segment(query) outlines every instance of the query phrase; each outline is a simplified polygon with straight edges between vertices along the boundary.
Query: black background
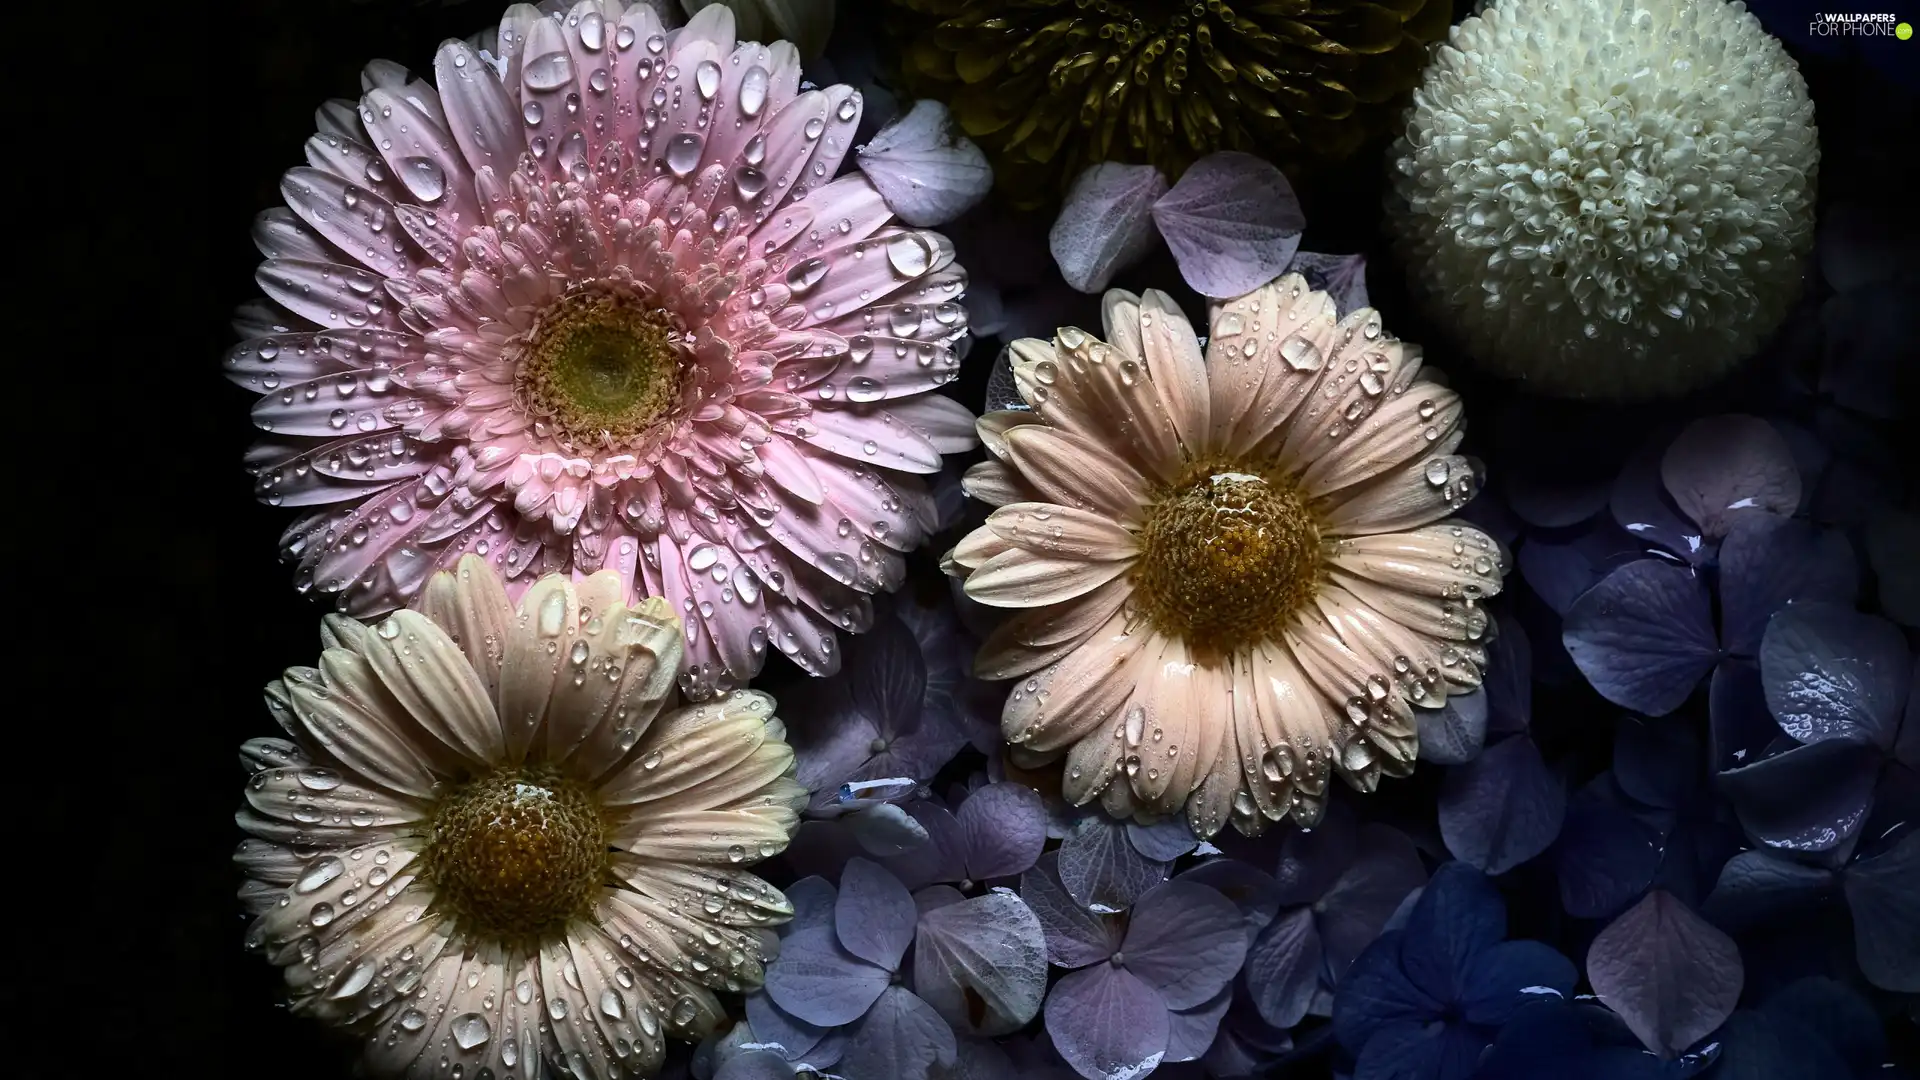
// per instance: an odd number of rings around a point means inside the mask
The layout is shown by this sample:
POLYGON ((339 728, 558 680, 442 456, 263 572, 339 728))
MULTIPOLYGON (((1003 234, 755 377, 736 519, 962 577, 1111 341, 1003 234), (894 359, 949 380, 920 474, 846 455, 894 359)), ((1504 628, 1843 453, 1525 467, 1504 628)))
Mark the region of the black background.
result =
MULTIPOLYGON (((30 468, 51 472, 51 491, 17 507, 9 546, 46 545, 14 554, 17 596, 73 622, 33 626, 33 646, 14 648, 17 680, 57 679, 56 694, 24 697, 16 721, 51 737, 55 749, 34 757, 29 792, 48 786, 71 868, 55 876, 18 862, 8 874, 47 915, 12 929, 54 956, 54 1006, 84 1024, 38 1032, 16 1011, 7 1023, 13 1048, 79 1069, 176 1067, 203 1076, 339 1077, 351 1072, 353 1046, 285 1013, 276 970, 244 952, 231 855, 242 781, 235 750, 244 738, 273 732, 258 691, 287 666, 314 662, 321 606, 294 594, 275 541, 293 513, 256 504, 239 460, 254 433, 246 418, 251 395, 219 378, 231 309, 257 294, 249 226, 256 212, 277 204, 280 173, 297 163, 323 99, 359 96, 359 69, 377 56, 425 70, 439 41, 472 33, 497 18, 499 4, 266 0, 200 9, 177 4, 116 22, 115 43, 83 60, 104 98, 55 134, 50 168, 13 172, 28 191, 77 196, 82 206, 55 211, 50 263, 64 283, 54 308, 15 315, 59 345, 34 352, 28 336, 14 362, 48 364, 56 400, 52 435, 15 448, 30 468), (48 659, 72 675, 39 671, 48 659)), ((1446 364, 1445 345, 1410 308, 1378 233, 1381 180, 1378 154, 1362 154, 1354 167, 1304 190, 1309 250, 1370 253, 1372 295, 1390 327, 1446 364)), ((1824 143, 1856 128, 1902 130, 1875 93, 1840 66, 1809 65, 1824 143)), ((1891 144, 1867 138, 1893 157, 1854 167, 1830 156, 1822 171, 1822 203, 1868 169, 1912 177, 1911 126, 1891 144)), ((1469 386, 1478 441, 1500 440, 1511 395, 1502 386, 1469 386)), ((1632 434, 1701 403, 1621 414, 1604 426, 1632 434)), ((977 349, 956 395, 977 408, 992 350, 977 349)), ((1177 280, 1164 256, 1117 284, 1177 280)), ((1550 426, 1565 406, 1521 406, 1525 427, 1550 426)), ((16 970, 8 991, 30 1002, 45 991, 16 970)), ((14 214, 34 215, 39 202, 14 200, 14 214)))

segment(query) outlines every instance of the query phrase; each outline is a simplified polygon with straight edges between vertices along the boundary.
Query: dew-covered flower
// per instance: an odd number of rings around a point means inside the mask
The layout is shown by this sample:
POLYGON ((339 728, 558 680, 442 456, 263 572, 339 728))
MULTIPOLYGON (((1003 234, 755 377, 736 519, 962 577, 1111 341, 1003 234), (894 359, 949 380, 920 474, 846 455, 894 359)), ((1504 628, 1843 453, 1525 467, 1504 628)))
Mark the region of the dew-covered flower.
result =
POLYGON ((1506 905, 1485 875, 1461 862, 1441 865, 1413 905, 1404 928, 1386 931, 1355 960, 1335 994, 1332 1026, 1341 1044, 1357 1057, 1356 1078, 1402 1077, 1411 1080, 1466 1080, 1498 1030, 1525 1005, 1544 996, 1567 996, 1579 977, 1569 960, 1538 941, 1507 941, 1506 905))
POLYGON ((1145 892, 1127 913, 1106 914, 1088 909, 1069 895, 1058 876, 1056 856, 1049 854, 1022 877, 1020 892, 1045 930, 1047 959, 1068 971, 1046 996, 1045 1026, 1061 1056, 1087 1080, 1144 1076, 1163 1061, 1193 1060, 1206 1052, 1231 998, 1230 984, 1246 954, 1247 943, 1239 910, 1217 891, 1195 883, 1165 882, 1145 892))
MULTIPOLYGON (((749 1007, 756 1035, 776 1041, 826 1037, 826 1029, 848 1028, 835 1050, 834 1073, 850 1077, 925 1080, 934 1070, 954 1065, 957 1035, 994 1036, 1018 1030, 1039 1011, 1046 984, 1046 947, 1040 922, 1020 897, 1005 889, 968 899, 944 885, 912 893, 886 869, 865 859, 849 861, 838 890, 816 878, 803 881, 810 899, 783 940, 779 957, 769 964, 765 997, 749 1007)), ((817 1052, 806 1060, 821 1063, 817 1052)))
POLYGON ((1334 772, 1362 791, 1412 770, 1418 744, 1413 706, 1436 706, 1481 684, 1488 619, 1479 601, 1501 589, 1504 553, 1478 529, 1443 519, 1469 499, 1478 481, 1468 460, 1455 454, 1464 420, 1460 397, 1422 374, 1419 349, 1390 337, 1368 307, 1337 318, 1333 299, 1293 274, 1215 307, 1205 358, 1189 321, 1166 294, 1107 293, 1104 342, 1076 328, 1012 344, 1013 377, 1030 410, 989 412, 977 425, 992 457, 967 473, 968 492, 999 508, 945 560, 978 602, 1019 611, 984 644, 976 674, 1017 679, 1003 715, 1003 732, 1022 766, 1065 757, 1063 792, 1076 805, 1098 799, 1115 816, 1184 814, 1196 837, 1211 837, 1229 821, 1249 834, 1282 817, 1317 821, 1334 772))
POLYGON ((1488 368, 1553 395, 1628 398, 1676 394, 1714 379, 1751 354, 1787 313, 1800 292, 1813 239, 1813 195, 1819 155, 1811 102, 1794 61, 1740 4, 1715 0, 1633 7, 1603 0, 1500 0, 1455 27, 1424 76, 1404 136, 1393 149, 1395 186, 1389 208, 1412 282, 1488 368))
POLYGON ((1152 164, 1173 179, 1196 158, 1218 149, 1242 149, 1288 161, 1343 158, 1387 126, 1426 59, 1426 45, 1444 33, 1452 8, 1442 0, 1359 6, 1319 0, 1277 5, 1169 4, 1122 0, 897 0, 906 84, 915 94, 946 100, 963 127, 994 159, 998 187, 1018 204, 1035 205, 1052 200, 1086 165, 1110 160, 1152 164))
POLYGON ((710 6, 680 30, 664 31, 651 7, 585 3, 548 17, 520 4, 502 19, 496 57, 451 40, 435 56, 434 82, 409 78, 396 64, 371 65, 362 101, 323 106, 305 165, 285 175, 286 207, 265 212, 255 228, 267 301, 242 308, 226 374, 262 395, 252 417, 268 434, 247 458, 264 501, 309 510, 282 537, 300 588, 334 596, 347 614, 370 617, 406 604, 430 574, 472 552, 499 566, 515 596, 544 571, 616 571, 632 596, 663 596, 684 625, 690 693, 738 686, 761 667, 769 643, 815 674, 838 668, 837 632, 865 629, 870 595, 896 587, 931 515, 920 479, 973 439, 967 410, 929 391, 956 375, 965 278, 940 235, 898 227, 864 176, 834 178, 861 115, 861 96, 845 86, 801 91, 795 48, 736 41, 730 9, 710 6))
POLYGON ((630 606, 618 574, 541 578, 514 607, 493 568, 475 555, 426 582, 421 611, 403 610, 372 626, 329 615, 319 668, 293 668, 267 688, 267 705, 290 738, 251 739, 241 751, 251 775, 238 824, 253 837, 238 848, 251 946, 285 969, 293 1011, 365 1033, 369 1068, 379 1074, 542 1077, 546 1061, 582 1077, 649 1076, 661 1066, 665 1034, 698 1039, 725 1019, 715 991, 737 992, 761 982, 772 931, 792 910, 778 890, 740 869, 785 847, 805 793, 791 778, 793 756, 766 694, 739 690, 689 708, 671 709, 682 636, 664 600, 630 606))

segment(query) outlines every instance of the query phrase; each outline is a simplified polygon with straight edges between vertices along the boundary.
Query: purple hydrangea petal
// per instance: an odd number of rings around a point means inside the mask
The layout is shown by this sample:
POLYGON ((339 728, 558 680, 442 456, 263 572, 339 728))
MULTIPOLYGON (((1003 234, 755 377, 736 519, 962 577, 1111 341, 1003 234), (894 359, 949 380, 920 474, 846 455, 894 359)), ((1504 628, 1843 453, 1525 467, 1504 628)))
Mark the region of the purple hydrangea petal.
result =
POLYGON ((898 618, 889 614, 879 617, 865 634, 849 639, 844 676, 854 708, 874 721, 884 739, 893 737, 919 726, 927 688, 927 667, 916 638, 898 618))
POLYGON ((956 818, 964 836, 966 876, 974 881, 1017 875, 1032 867, 1046 842, 1046 815, 1043 800, 1033 789, 1015 782, 998 782, 976 790, 961 804, 956 818))
POLYGON ((927 838, 925 843, 882 862, 910 890, 918 890, 931 883, 960 881, 966 877, 966 839, 958 820, 944 807, 932 800, 922 799, 906 804, 903 808, 925 831, 927 838))
POLYGON ((1256 1016, 1242 998, 1236 997, 1230 1006, 1212 1045, 1202 1059, 1210 1075, 1221 1080, 1237 1080, 1267 1075, 1295 1047, 1289 1033, 1271 1028, 1256 1016))
POLYGON ((1170 1009, 1189 1009, 1204 1003, 1235 977, 1246 955, 1247 946, 1239 910, 1216 891, 1205 886, 1170 881, 1152 889, 1140 897, 1130 915, 1122 947, 1128 968, 1160 993, 1170 1009))
POLYGON ((1433 998, 1445 1001, 1462 1001, 1467 991, 1466 976, 1472 957, 1504 939, 1506 932, 1506 906, 1487 876, 1469 864, 1457 861, 1439 866, 1410 912, 1399 956, 1407 978, 1433 998))
POLYGON ((860 1019, 891 982, 891 973, 852 954, 841 946, 834 929, 816 926, 784 937, 780 954, 766 969, 765 991, 780 1008, 799 1020, 821 1027, 834 1027, 860 1019))
POLYGON ((1240 909, 1249 942, 1274 919, 1280 906, 1278 888, 1271 876, 1240 860, 1231 858, 1212 858, 1178 875, 1174 880, 1208 886, 1219 892, 1240 909))
POLYGON ((1730 414, 1699 419, 1687 426, 1668 447, 1661 460, 1660 475, 1667 490, 1682 511, 1713 540, 1727 535, 1735 520, 1745 515, 1764 513, 1790 516, 1797 510, 1802 493, 1799 472, 1786 441, 1769 423, 1751 416, 1730 414))
POLYGON ((1596 691, 1609 701, 1648 715, 1665 715, 1683 704, 1715 663, 1718 651, 1707 588, 1692 571, 1666 561, 1640 560, 1616 570, 1575 601, 1565 614, 1563 639, 1568 652, 1596 691))
POLYGON ((1745 977, 1739 951, 1733 940, 1663 890, 1654 890, 1596 936, 1587 953, 1587 976, 1600 1000, 1617 1013, 1647 1048, 1664 1057, 1676 1056, 1719 1027, 1735 1009, 1745 977))
POLYGON ((1467 974, 1468 994, 1461 1003, 1467 1022, 1493 1027, 1506 1024, 1518 1009, 1545 996, 1568 997, 1579 979, 1578 971, 1568 959, 1547 945, 1534 941, 1507 941, 1496 945, 1475 956, 1467 974))
POLYGON ((929 912, 966 900, 965 895, 951 885, 935 884, 914 892, 913 897, 918 917, 923 920, 929 912))
POLYGON ((837 819, 866 854, 878 858, 893 857, 926 846, 929 836, 923 825, 896 804, 880 803, 837 819))
POLYGON ((1721 1034, 1722 1049, 1713 1077, 1731 1077, 1740 1080, 1797 1080, 1802 1077, 1839 1078, 1851 1074, 1845 1062, 1834 1050, 1802 1025, 1789 1021, 1783 1023, 1760 1012, 1743 1010, 1731 1016, 1721 1034))
POLYGON ((1020 1029, 1039 1012, 1048 987, 1046 937, 1040 921, 1020 897, 1006 890, 1000 890, 928 911, 922 918, 916 939, 914 959, 914 985, 919 995, 959 1033, 978 1036, 1004 1035, 1020 1029))
POLYGON ((1852 863, 1841 876, 1855 929, 1856 955, 1861 971, 1873 985, 1898 993, 1920 993, 1920 831, 1911 831, 1887 851, 1852 863))
POLYGON ((1849 738, 1838 738, 1791 749, 1744 767, 1720 773, 1719 782, 1747 833, 1769 846, 1805 852, 1831 851, 1855 836, 1871 809, 1875 784, 1883 758, 1877 747, 1849 738))
POLYGON ((1298 251, 1287 269, 1288 273, 1301 273, 1311 289, 1329 293, 1335 301, 1337 314, 1343 317, 1353 311, 1370 305, 1366 280, 1366 262, 1364 254, 1335 255, 1298 251))
POLYGON ((865 855, 865 851, 852 832, 839 819, 802 821, 792 840, 782 856, 795 873, 830 880, 838 880, 849 860, 865 855))
POLYGON ((748 1022, 757 1041, 776 1044, 782 1047, 788 1060, 799 1060, 819 1044, 827 1029, 807 1023, 784 1012, 763 991, 747 995, 743 1003, 748 1022))
POLYGON ((1888 1061, 1888 1048, 1885 1028, 1873 1006, 1858 993, 1836 979, 1822 976, 1812 976, 1799 979, 1776 991, 1758 1011, 1776 1023, 1790 1023, 1803 1026, 1837 1051, 1845 1060, 1846 1067, 1861 1075, 1870 1075, 1888 1061))
POLYGON ((871 746, 881 734, 875 721, 852 707, 844 680, 806 684, 796 693, 782 699, 783 715, 788 717, 788 732, 796 756, 795 779, 813 793, 811 804, 817 809, 832 803, 842 783, 856 776, 872 755, 871 746))
POLYGON ((1702 906, 1702 913, 1727 930, 1737 932, 1816 905, 1835 891, 1836 879, 1832 870, 1793 861, 1763 848, 1738 853, 1722 867, 1716 884, 1702 906))
POLYGON ((1169 863, 1194 850, 1199 843, 1183 816, 1164 817, 1150 826, 1129 822, 1125 826, 1129 839, 1137 851, 1151 860, 1169 863))
POLYGON ((902 986, 889 986, 879 997, 848 1041, 835 1072, 851 1077, 886 1077, 890 1080, 928 1080, 936 1066, 952 1065, 956 1051, 955 1037, 949 1026, 930 1006, 902 986))
POLYGON ((1409 1077, 1424 1080, 1467 1080, 1475 1071, 1489 1041, 1486 1036, 1461 1024, 1393 1025, 1375 1032, 1358 1055, 1352 1080, 1404 1080, 1409 1077))
POLYGON ((1051 852, 1042 856, 1034 867, 1022 875, 1019 892, 1044 928, 1049 959, 1058 966, 1073 968, 1104 961, 1120 948, 1120 935, 1117 921, 1091 911, 1069 895, 1059 880, 1057 869, 1058 854, 1051 852))
POLYGON ((1770 619, 1791 601, 1838 601, 1850 605, 1858 589, 1859 571, 1852 547, 1843 533, 1801 520, 1772 520, 1755 516, 1739 521, 1722 544, 1720 561, 1721 639, 1727 649, 1738 656, 1755 656, 1770 619))
POLYGON ((1473 760, 1482 750, 1487 733, 1488 709, 1485 688, 1481 687, 1467 694, 1449 697, 1442 708, 1417 710, 1418 756, 1421 761, 1444 765, 1458 765, 1473 760))
POLYGON ((1105 912, 1123 911, 1142 894, 1166 878, 1168 865, 1141 855, 1128 838, 1124 826, 1096 815, 1090 815, 1081 819, 1064 839, 1059 850, 1058 874, 1069 894, 1081 905, 1105 912))
POLYGON ((1172 1030, 1166 1004, 1157 992, 1123 966, 1102 962, 1065 975, 1054 987, 1045 1005, 1045 1027, 1059 1053, 1079 1074, 1092 1080, 1134 1080, 1147 1075, 1163 1060, 1172 1030))
POLYGON ((1327 969, 1336 983, 1349 965, 1382 931, 1386 923, 1408 895, 1426 883, 1427 875, 1417 848, 1402 832, 1378 823, 1363 826, 1357 833, 1357 846, 1352 860, 1315 906, 1317 921, 1325 950, 1327 969))
POLYGON ((1230 984, 1207 1002, 1190 1010, 1169 1012, 1169 1032, 1168 1049, 1164 1060, 1168 1062, 1194 1061, 1205 1054, 1216 1038, 1221 1022, 1233 1000, 1233 990, 1230 984))
POLYGON ((1652 438, 1626 464, 1616 478, 1610 496, 1611 515, 1616 523, 1638 542, 1657 545, 1696 564, 1704 560, 1711 551, 1702 530, 1670 504, 1661 476, 1661 464, 1666 446, 1666 436, 1661 432, 1652 438))
POLYGON ((1279 277, 1293 259, 1306 223, 1297 199, 1284 173, 1260 157, 1235 151, 1219 151, 1202 157, 1181 173, 1177 182, 1154 202, 1150 213, 1173 254, 1185 283, 1203 295, 1217 299, 1241 296, 1279 277))
POLYGON ((1558 885, 1563 908, 1575 918, 1603 918, 1615 915, 1647 890, 1660 864, 1662 838, 1659 832, 1617 805, 1586 790, 1572 800, 1557 845, 1556 861, 1558 885))
POLYGON ((1908 698, 1913 661, 1900 630, 1890 622, 1832 603, 1796 602, 1781 610, 1768 626, 1760 651, 1762 683, 1770 711, 1784 732, 1803 744, 1847 736, 1888 749, 1893 746, 1908 698))
POLYGON ((838 888, 821 876, 807 876, 782 890, 795 914, 781 930, 787 934, 814 927, 831 927, 838 888))
POLYGON ((1304 1018, 1318 988, 1324 960, 1321 940, 1311 907, 1298 907, 1281 914, 1259 935, 1246 955, 1244 974, 1251 1001, 1261 1018, 1276 1028, 1292 1028, 1304 1018))
POLYGON ((714 1073, 713 1080, 791 1080, 795 1075, 795 1069, 778 1054, 764 1050, 751 1050, 732 1057, 714 1073))
POLYGON ((1550 772, 1530 736, 1516 735, 1503 740, 1469 763, 1451 768, 1442 782, 1438 810, 1440 830, 1450 852, 1459 859, 1491 874, 1503 873, 1545 851, 1559 833, 1566 806, 1566 793, 1559 779, 1550 772))
POLYGON ((1620 565, 1646 555, 1648 542, 1636 539, 1619 529, 1599 522, 1569 534, 1538 534, 1529 536, 1519 549, 1517 561, 1521 576, 1554 614, 1564 616, 1574 601, 1620 565))
POLYGON ((1402 968, 1406 931, 1396 930, 1385 933, 1356 959, 1335 993, 1332 1024, 1336 1038, 1349 1052, 1358 1053, 1374 1032, 1395 1025, 1423 1025, 1439 1017, 1446 1006, 1415 983, 1402 968))
POLYGON ((1758 666, 1755 662, 1734 658, 1718 665, 1712 677, 1709 696, 1709 765, 1717 773, 1749 764, 1763 756, 1777 744, 1783 746, 1789 743, 1767 709, 1758 666))
POLYGON ((1024 1076, 1015 1066, 1005 1050, 993 1040, 959 1036, 956 1040, 955 1067, 945 1075, 945 1080, 1001 1080, 1024 1076))
POLYGON ((918 914, 911 895, 900 881, 878 864, 866 859, 853 859, 843 873, 835 910, 835 927, 841 944, 852 954, 890 971, 898 970, 901 959, 913 939, 918 914))

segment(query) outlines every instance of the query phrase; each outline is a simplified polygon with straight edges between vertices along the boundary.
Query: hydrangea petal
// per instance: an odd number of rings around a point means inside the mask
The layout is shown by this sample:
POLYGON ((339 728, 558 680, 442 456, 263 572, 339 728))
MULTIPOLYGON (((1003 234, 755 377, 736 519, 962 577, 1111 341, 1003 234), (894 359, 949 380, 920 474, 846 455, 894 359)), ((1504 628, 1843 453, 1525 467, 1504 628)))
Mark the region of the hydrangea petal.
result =
POLYGON ((1057 1052, 1082 1076, 1092 1080, 1138 1080, 1154 1071, 1165 1055, 1171 1031, 1167 1007, 1158 994, 1124 967, 1102 963, 1065 975, 1053 989, 1046 1003, 1045 1024, 1057 1052))
POLYGON ((1744 767, 1720 773, 1719 782, 1747 832, 1769 846, 1811 852, 1832 850, 1856 835, 1871 808, 1875 784, 1883 758, 1878 749, 1854 738, 1835 738, 1785 751, 1744 767))
POLYGON ((1082 819, 1064 839, 1059 850, 1058 871, 1059 879, 1076 902, 1097 911, 1110 912, 1123 910, 1149 889, 1165 879, 1168 864, 1141 856, 1128 839, 1124 827, 1090 815, 1082 819))
POLYGON ((1884 989, 1904 994, 1920 993, 1920 831, 1912 831, 1882 854, 1853 863, 1841 877, 1853 917, 1858 964, 1870 982, 1884 989))
POLYGON ((1326 968, 1336 983, 1353 960, 1376 938, 1406 898, 1424 885, 1428 877, 1418 849, 1406 835, 1387 825, 1375 823, 1360 828, 1352 861, 1314 906, 1326 956, 1326 968))
POLYGON ((956 819, 964 837, 966 875, 975 880, 1013 876, 1032 868, 1046 842, 1046 818, 1044 805, 1037 791, 1018 783, 1001 781, 976 790, 962 803, 956 819))
POLYGON ((1466 863, 1457 861, 1444 864, 1436 871, 1411 909, 1399 955, 1407 978, 1433 998, 1448 1001, 1461 1001, 1467 993, 1466 973, 1472 957, 1502 940, 1506 933, 1506 910, 1503 900, 1486 875, 1466 863))
POLYGON ((1903 636, 1894 624, 1838 604, 1796 602, 1782 609, 1767 626, 1759 654, 1763 688, 1770 711, 1785 733, 1804 744, 1845 736, 1891 749, 1908 700, 1912 661, 1903 636))
POLYGON ((887 1077, 893 1080, 928 1080, 936 1067, 953 1063, 957 1048, 951 1028, 930 1006, 902 986, 889 986, 879 997, 850 1038, 834 1071, 852 1077, 887 1077))
POLYGON ((1342 317, 1358 309, 1370 306, 1366 277, 1366 260, 1364 255, 1336 255, 1297 251, 1288 268, 1289 272, 1301 274, 1307 281, 1309 288, 1327 292, 1334 300, 1337 314, 1342 317))
POLYGON ((1853 549, 1842 531, 1819 527, 1802 520, 1771 521, 1749 517, 1737 522, 1722 543, 1720 557, 1721 640, 1730 652, 1749 657, 1758 651, 1768 620, 1791 601, 1812 600, 1851 603, 1858 588, 1859 572, 1853 549))
POLYGON ((1156 886, 1140 898, 1131 913, 1122 947, 1128 968, 1160 993, 1170 1009, 1195 1008, 1210 999, 1237 974, 1248 951, 1239 910, 1212 888, 1175 881, 1156 886))
POLYGON ((1420 760, 1434 764, 1457 765, 1473 760, 1482 750, 1487 732, 1488 708, 1485 690, 1483 686, 1469 693, 1450 697, 1440 709, 1421 709, 1416 714, 1420 760))
POLYGON ((943 224, 956 218, 981 201, 992 187, 993 173, 981 149, 957 130, 944 104, 925 97, 915 102, 911 110, 880 130, 856 155, 857 164, 896 215, 911 225, 924 227, 943 224))
POLYGON ((1058 966, 1076 968, 1103 961, 1120 948, 1120 937, 1114 922, 1092 911, 1072 898, 1059 882, 1056 853, 1047 853, 1021 879, 1020 894, 1044 928, 1049 959, 1058 966))
POLYGON ((1461 1003, 1467 1022, 1493 1027, 1506 1024, 1521 1007, 1546 995, 1565 997, 1571 993, 1579 978, 1575 965, 1551 947, 1535 941, 1507 941, 1494 946, 1474 957, 1467 976, 1469 992, 1461 1003))
POLYGON ((1450 769, 1443 781, 1438 806, 1440 831, 1452 855, 1490 874, 1503 873, 1547 849, 1559 833, 1567 802, 1563 786, 1547 767, 1532 739, 1524 734, 1509 737, 1466 764, 1450 769))
POLYGON ((1460 1024, 1431 1025, 1397 1025, 1382 1029, 1369 1039, 1357 1059, 1352 1080, 1399 1080, 1416 1077, 1422 1080, 1465 1080, 1473 1074, 1488 1042, 1485 1036, 1460 1024))
POLYGON ((1738 853, 1722 867, 1716 884, 1702 906, 1702 913, 1727 930, 1737 932, 1787 913, 1812 907, 1833 891, 1837 880, 1831 870, 1796 862, 1762 848, 1738 853))
POLYGON ((776 1005, 799 1020, 821 1027, 833 1027, 854 1022, 863 1016, 889 985, 892 977, 887 970, 868 963, 844 949, 831 927, 816 927, 789 934, 783 940, 779 957, 767 966, 765 989, 776 1005))
POLYGON ((1104 289, 1115 273, 1136 261, 1152 247, 1155 237, 1151 211, 1156 200, 1168 190, 1165 178, 1152 166, 1102 162, 1089 167, 1076 178, 1049 233, 1049 248, 1066 282, 1081 292, 1093 293, 1104 289))
POLYGON ((1250 941, 1276 917, 1280 904, 1278 888, 1271 876, 1237 859, 1231 858, 1214 858, 1180 874, 1175 880, 1209 886, 1220 892, 1241 910, 1244 926, 1250 941))
POLYGON ((1646 891, 1660 865, 1663 839, 1658 831, 1614 803, 1582 792, 1570 805, 1557 844, 1556 867, 1560 901, 1568 914, 1577 918, 1605 918, 1614 915, 1646 891))
POLYGON ((1307 1013, 1319 984, 1323 958, 1322 945, 1311 908, 1301 906, 1280 915, 1267 926, 1247 952, 1244 974, 1252 1004, 1263 1020, 1276 1028, 1293 1028, 1307 1013))
POLYGON ((1718 649, 1706 587, 1692 571, 1661 560, 1636 561, 1614 571, 1571 604, 1564 617, 1563 641, 1571 657, 1596 690, 1609 701, 1648 715, 1665 715, 1684 703, 1717 660, 1718 649))
POLYGON ((1696 419, 1673 440, 1661 460, 1660 478, 1681 509, 1713 540, 1727 535, 1736 519, 1748 513, 1770 513, 1788 517, 1797 510, 1801 497, 1800 475, 1786 440, 1767 422, 1751 416, 1733 414, 1696 419))
POLYGON ((1663 1057, 1676 1056, 1720 1026, 1736 1006, 1745 975, 1739 951, 1733 941, 1664 890, 1655 890, 1599 933, 1588 950, 1587 975, 1598 997, 1624 1020, 1644 1045, 1663 1057))
POLYGON ((1039 1012, 1047 990, 1047 953, 1045 933, 1038 918, 1020 898, 1009 891, 999 890, 940 907, 923 915, 916 938, 913 983, 918 994, 958 1032, 980 1036, 1006 1035, 1021 1028, 1039 1012))
POLYGON ((872 861, 857 858, 849 862, 843 872, 835 909, 835 926, 840 942, 851 954, 891 971, 897 968, 914 935, 917 912, 909 891, 891 873, 872 861))
POLYGON ((1233 150, 1209 154, 1188 167, 1171 189, 1152 203, 1152 216, 1177 261, 1182 277, 1195 291, 1212 298, 1237 298, 1280 276, 1295 256, 1306 223, 1288 180, 1277 168, 1260 158, 1233 150))

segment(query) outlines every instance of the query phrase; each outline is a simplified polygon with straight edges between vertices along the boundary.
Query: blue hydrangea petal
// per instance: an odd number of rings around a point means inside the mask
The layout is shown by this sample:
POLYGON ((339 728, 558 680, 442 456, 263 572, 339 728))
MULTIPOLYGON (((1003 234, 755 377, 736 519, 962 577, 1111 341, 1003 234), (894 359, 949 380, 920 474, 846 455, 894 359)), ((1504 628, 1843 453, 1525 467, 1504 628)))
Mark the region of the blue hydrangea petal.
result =
POLYGON ((1597 692, 1610 701, 1646 715, 1659 716, 1672 712, 1688 699, 1719 657, 1707 588, 1691 570, 1660 560, 1639 560, 1614 571, 1571 604, 1564 619, 1563 640, 1570 656, 1597 692))

